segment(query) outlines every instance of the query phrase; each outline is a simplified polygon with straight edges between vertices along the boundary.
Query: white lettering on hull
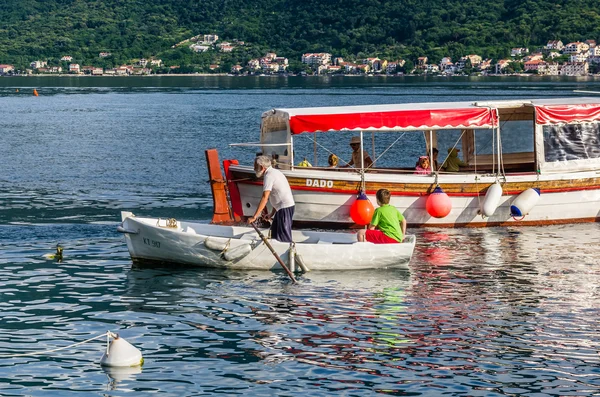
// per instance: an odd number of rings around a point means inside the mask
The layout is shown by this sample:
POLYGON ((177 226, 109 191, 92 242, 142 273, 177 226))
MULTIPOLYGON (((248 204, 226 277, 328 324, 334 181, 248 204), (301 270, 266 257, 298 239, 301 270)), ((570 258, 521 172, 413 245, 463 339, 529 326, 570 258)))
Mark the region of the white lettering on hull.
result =
POLYGON ((333 188, 333 181, 329 180, 311 179, 306 179, 306 185, 307 187, 326 188, 333 188))

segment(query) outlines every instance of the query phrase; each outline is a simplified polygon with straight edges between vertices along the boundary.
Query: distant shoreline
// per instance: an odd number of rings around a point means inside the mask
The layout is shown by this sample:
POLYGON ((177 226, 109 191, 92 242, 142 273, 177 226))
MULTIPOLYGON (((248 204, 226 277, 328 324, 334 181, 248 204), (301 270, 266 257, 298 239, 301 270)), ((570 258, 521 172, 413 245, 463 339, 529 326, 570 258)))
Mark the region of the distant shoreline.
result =
POLYGON ((132 75, 87 75, 65 74, 45 74, 23 75, 0 75, 0 77, 31 77, 48 78, 52 77, 71 78, 102 78, 125 77, 140 77, 144 78, 159 77, 254 77, 299 77, 312 78, 316 77, 320 78, 327 77, 352 77, 350 78, 360 77, 421 77, 452 78, 479 77, 580 77, 600 77, 600 73, 596 74, 578 75, 574 76, 564 75, 542 75, 522 73, 506 74, 467 75, 456 75, 398 74, 338 74, 311 75, 289 74, 255 74, 251 75, 243 74, 237 75, 225 73, 194 73, 190 74, 180 73, 175 74, 172 73, 168 74, 132 75))

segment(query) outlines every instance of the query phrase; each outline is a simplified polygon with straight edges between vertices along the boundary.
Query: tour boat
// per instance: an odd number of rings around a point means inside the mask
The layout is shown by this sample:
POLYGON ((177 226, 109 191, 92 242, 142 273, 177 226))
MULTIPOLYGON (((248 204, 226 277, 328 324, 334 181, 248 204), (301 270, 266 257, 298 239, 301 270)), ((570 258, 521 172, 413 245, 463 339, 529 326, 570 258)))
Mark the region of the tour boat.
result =
MULTIPOLYGON (((274 109, 262 113, 260 142, 241 144, 258 146, 263 154, 271 156, 290 183, 296 204, 294 224, 304 226, 346 227, 357 222, 351 216, 351 209, 361 191, 374 204, 377 189, 386 188, 391 192, 391 203, 403 213, 410 227, 466 227, 529 225, 587 222, 598 222, 600 218, 600 99, 575 97, 558 99, 504 100, 386 105, 274 109), (423 153, 433 159, 433 150, 445 136, 458 136, 453 145, 439 149, 439 169, 430 168, 430 174, 414 174, 414 167, 387 168, 358 164, 351 168, 308 167, 295 167, 295 142, 307 134, 314 140, 314 150, 328 149, 317 140, 318 134, 337 134, 335 138, 347 143, 352 136, 360 136, 361 149, 376 148, 376 139, 395 137, 398 142, 412 134, 423 134, 423 153), (462 160, 469 164, 456 172, 443 171, 446 150, 461 149, 462 160), (485 141, 491 149, 481 146, 485 141)), ((209 149, 207 156, 215 203, 214 223, 243 219, 254 214, 262 193, 262 179, 256 179, 252 164, 240 164, 234 159, 224 160, 222 177, 217 152, 209 149)), ((400 156, 403 150, 391 144, 384 152, 400 156)), ((382 153, 372 153, 374 161, 382 153)))
MULTIPOLYGON (((117 230, 125 235, 128 249, 134 262, 148 263, 179 264, 227 269, 260 270, 277 269, 280 265, 276 258, 254 228, 237 226, 226 226, 187 222, 169 219, 138 217, 129 212, 121 212, 122 221, 117 230)), ((408 235, 401 244, 375 244, 367 242, 357 242, 356 234, 351 232, 343 233, 293 230, 293 244, 280 242, 269 238, 268 243, 284 262, 291 265, 291 271, 332 270, 350 270, 400 268, 408 269, 408 264, 414 250, 416 240, 414 235, 408 235)))

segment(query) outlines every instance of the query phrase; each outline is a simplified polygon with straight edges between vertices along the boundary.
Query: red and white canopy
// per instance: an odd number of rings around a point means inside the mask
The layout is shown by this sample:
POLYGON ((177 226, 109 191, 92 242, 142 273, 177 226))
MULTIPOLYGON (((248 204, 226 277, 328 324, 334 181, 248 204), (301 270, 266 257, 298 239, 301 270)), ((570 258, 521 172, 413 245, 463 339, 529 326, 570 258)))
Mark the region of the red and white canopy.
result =
POLYGON ((461 129, 492 128, 498 125, 498 109, 531 106, 535 107, 536 123, 540 125, 600 121, 600 97, 596 98, 568 98, 478 102, 451 102, 358 106, 324 107, 288 109, 273 109, 262 114, 262 133, 285 130, 289 130, 292 135, 306 133, 333 131, 387 131, 420 130, 461 129))
POLYGON ((497 124, 497 114, 493 108, 476 106, 471 103, 452 102, 450 103, 432 103, 389 105, 357 106, 289 109, 274 109, 263 114, 263 126, 271 124, 279 124, 273 118, 289 123, 290 134, 295 134, 330 131, 382 131, 479 128, 491 128, 497 124))
POLYGON ((589 122, 600 121, 600 98, 579 98, 566 102, 563 98, 561 103, 556 103, 556 100, 538 101, 533 101, 536 113, 536 124, 544 125, 553 124, 561 124, 583 122, 589 122))

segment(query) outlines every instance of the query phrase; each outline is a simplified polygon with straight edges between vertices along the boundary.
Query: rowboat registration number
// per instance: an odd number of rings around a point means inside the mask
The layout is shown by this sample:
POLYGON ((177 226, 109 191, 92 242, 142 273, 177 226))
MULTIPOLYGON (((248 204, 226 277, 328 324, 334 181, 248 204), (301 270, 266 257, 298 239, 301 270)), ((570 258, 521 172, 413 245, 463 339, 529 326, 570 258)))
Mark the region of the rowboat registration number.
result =
POLYGON ((309 187, 332 188, 333 186, 333 181, 329 180, 313 179, 306 179, 306 186, 309 187))
POLYGON ((160 242, 144 237, 143 236, 143 240, 144 244, 155 248, 160 248, 160 242))

